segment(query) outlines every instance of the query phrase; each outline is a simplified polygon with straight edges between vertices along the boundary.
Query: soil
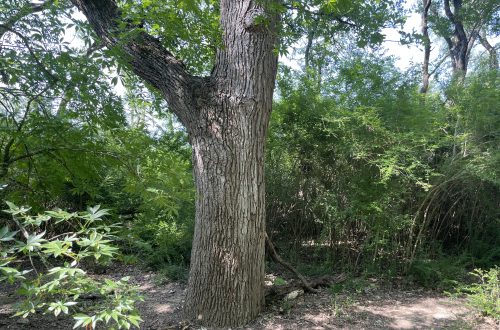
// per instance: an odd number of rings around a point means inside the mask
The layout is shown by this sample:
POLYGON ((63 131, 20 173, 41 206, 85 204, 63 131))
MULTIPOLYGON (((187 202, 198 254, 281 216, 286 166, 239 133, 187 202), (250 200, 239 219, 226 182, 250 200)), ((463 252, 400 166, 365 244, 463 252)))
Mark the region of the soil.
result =
MULTIPOLYGON (((325 287, 316 294, 302 294, 290 301, 276 300, 268 305, 263 313, 254 321, 241 329, 253 329, 257 330, 272 329, 280 330, 303 329, 477 329, 500 329, 498 321, 480 316, 465 305, 465 300, 453 299, 441 294, 416 288, 403 288, 380 285, 375 280, 370 286, 357 293, 341 294, 334 294, 325 287)), ((130 275, 131 282, 139 286, 145 301, 137 303, 138 308, 144 321, 141 325, 141 329, 161 330, 166 329, 207 329, 185 321, 182 316, 182 306, 185 293, 185 284, 177 282, 168 282, 156 273, 145 271, 136 266, 114 265, 104 274, 94 276, 115 279, 130 275)), ((11 317, 14 313, 13 306, 19 299, 15 292, 16 287, 0 284, 0 329, 36 329, 40 330, 71 329, 75 321, 68 317, 55 318, 51 315, 38 314, 32 315, 25 319, 11 317)))

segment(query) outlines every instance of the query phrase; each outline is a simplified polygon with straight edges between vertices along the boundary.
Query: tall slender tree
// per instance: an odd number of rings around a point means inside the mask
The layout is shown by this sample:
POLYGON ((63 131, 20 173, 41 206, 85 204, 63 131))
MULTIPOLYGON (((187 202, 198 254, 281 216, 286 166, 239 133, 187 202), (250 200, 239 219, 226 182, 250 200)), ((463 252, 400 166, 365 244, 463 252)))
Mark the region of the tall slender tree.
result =
POLYGON ((422 84, 420 92, 425 94, 428 90, 429 86, 430 73, 429 72, 429 65, 431 49, 431 43, 429 35, 429 28, 428 23, 429 11, 433 0, 422 0, 423 8, 421 15, 421 24, 422 36, 424 47, 424 60, 422 66, 422 84))

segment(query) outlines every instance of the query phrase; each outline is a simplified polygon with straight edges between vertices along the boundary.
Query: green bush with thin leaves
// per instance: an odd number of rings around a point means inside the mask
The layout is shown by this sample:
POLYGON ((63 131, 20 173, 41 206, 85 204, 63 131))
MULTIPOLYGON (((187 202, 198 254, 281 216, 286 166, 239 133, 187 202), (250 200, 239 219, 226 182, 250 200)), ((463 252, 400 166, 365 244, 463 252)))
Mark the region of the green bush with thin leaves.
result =
POLYGON ((500 267, 494 267, 488 270, 476 269, 469 273, 476 278, 476 282, 472 284, 458 287, 456 291, 457 295, 465 294, 469 305, 479 311, 484 315, 493 317, 500 320, 500 267))
POLYGON ((129 284, 127 276, 117 281, 106 279, 102 281, 93 278, 87 274, 81 265, 90 260, 100 263, 109 263, 118 253, 118 248, 113 246, 114 234, 119 228, 118 224, 106 224, 103 218, 108 215, 108 211, 97 206, 88 208, 86 212, 72 213, 59 209, 35 215, 30 214, 30 208, 17 206, 7 201, 8 209, 4 211, 10 215, 14 229, 7 225, 0 229, 0 282, 5 281, 19 284, 18 294, 25 298, 17 307, 16 316, 26 317, 37 312, 53 313, 56 317, 61 314, 70 314, 75 321, 74 328, 91 326, 93 329, 99 322, 111 329, 129 329, 133 326, 138 327, 141 319, 134 305, 136 301, 141 300, 136 288, 129 284), (61 228, 67 229, 61 234, 61 228))

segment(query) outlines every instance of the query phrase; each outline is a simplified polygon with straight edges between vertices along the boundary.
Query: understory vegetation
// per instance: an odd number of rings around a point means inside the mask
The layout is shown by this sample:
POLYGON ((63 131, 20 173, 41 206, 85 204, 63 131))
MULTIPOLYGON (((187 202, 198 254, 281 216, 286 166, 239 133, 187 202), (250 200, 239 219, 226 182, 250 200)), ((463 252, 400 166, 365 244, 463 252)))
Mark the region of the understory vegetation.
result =
MULTIPOLYGON (((487 315, 499 318, 500 206, 500 76, 497 67, 491 68, 489 55, 480 51, 471 56, 468 73, 459 77, 446 62, 426 93, 420 93, 420 67, 402 68, 375 43, 354 45, 350 31, 339 31, 337 42, 312 43, 307 66, 297 69, 280 64, 266 148, 266 231, 280 254, 307 277, 345 273, 362 283, 367 276, 385 279, 403 278, 406 283, 467 296, 471 305, 487 315)), ((112 262, 135 263, 154 269, 170 280, 187 281, 195 219, 195 193, 189 137, 157 92, 131 75, 122 58, 95 43, 86 22, 73 18, 63 3, 58 5, 68 13, 62 18, 55 9, 20 21, 15 29, 0 26, 0 196, 1 204, 0 225, 0 281, 18 284, 25 300, 16 313, 23 318, 40 310, 57 315, 72 313, 77 327, 103 323, 120 329, 138 325, 141 320, 133 304, 141 299, 134 287, 125 279, 100 283, 86 273, 112 262), (75 45, 62 38, 65 29, 72 29, 84 45, 75 45), (96 305, 87 303, 94 296, 101 297, 96 305)), ((0 23, 15 9, 1 4, 0 23)))
POLYGON ((359 79, 372 88, 358 95, 350 89, 350 97, 344 101, 341 93, 328 95, 332 89, 321 90, 307 77, 291 77, 289 71, 284 72, 269 136, 267 161, 268 229, 274 240, 288 245, 286 249, 299 264, 303 256, 316 256, 313 267, 357 273, 367 272, 392 276, 403 272, 425 286, 437 287, 457 278, 463 270, 496 265, 500 257, 499 238, 499 148, 498 80, 496 72, 479 71, 468 77, 464 85, 447 87, 442 95, 437 94, 422 95, 418 93, 416 83, 392 68, 390 60, 377 61, 372 58, 356 58, 345 68, 346 76, 336 77, 335 84, 351 86, 359 79))

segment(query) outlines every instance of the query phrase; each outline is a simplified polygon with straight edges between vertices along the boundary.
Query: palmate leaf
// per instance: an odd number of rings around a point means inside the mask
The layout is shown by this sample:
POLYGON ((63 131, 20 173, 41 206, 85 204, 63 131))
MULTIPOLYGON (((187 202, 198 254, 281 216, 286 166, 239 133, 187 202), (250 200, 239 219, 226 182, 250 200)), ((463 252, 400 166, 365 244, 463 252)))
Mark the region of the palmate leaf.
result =
POLYGON ((42 243, 46 242, 46 240, 42 238, 45 234, 46 233, 45 231, 37 235, 38 234, 34 233, 29 235, 26 241, 26 243, 20 242, 18 242, 18 247, 20 251, 26 253, 35 251, 35 250, 40 248, 42 243))
POLYGON ((24 275, 32 271, 30 270, 26 270, 20 271, 14 268, 10 267, 5 267, 6 263, 1 265, 0 266, 0 282, 3 280, 7 280, 8 282, 13 283, 17 280, 25 280, 26 278, 24 275), (3 272, 3 276, 1 275, 3 272))
POLYGON ((32 225, 39 226, 44 222, 46 222, 50 220, 52 218, 48 215, 44 214, 31 217, 33 216, 27 216, 23 217, 23 225, 26 226, 32 225))
POLYGON ((62 312, 64 314, 68 314, 69 312, 69 307, 77 304, 77 302, 70 301, 70 302, 57 301, 49 304, 49 308, 46 310, 53 312, 56 317, 62 312))
POLYGON ((77 214, 75 213, 70 213, 66 211, 58 209, 59 210, 51 211, 46 211, 45 214, 55 219, 55 224, 66 221, 77 216, 77 214))
POLYGON ((79 275, 77 276, 85 275, 85 271, 81 269, 77 268, 65 267, 55 267, 51 269, 48 272, 49 275, 57 275, 57 278, 64 278, 67 276, 72 276, 79 275))
POLYGON ((96 321, 95 317, 90 316, 83 314, 79 313, 81 314, 76 314, 72 317, 76 320, 76 322, 73 327, 73 329, 75 329, 79 327, 84 327, 90 325, 92 325, 92 328, 94 328, 96 323, 96 321))
POLYGON ((85 219, 93 222, 94 221, 101 220, 103 216, 109 215, 109 210, 107 209, 100 209, 100 205, 96 205, 96 206, 87 208, 87 213, 81 217, 85 219))
POLYGON ((4 226, 1 230, 0 228, 0 241, 1 241, 5 242, 14 240, 14 236, 19 232, 17 231, 11 232, 8 226, 4 226))
POLYGON ((94 256, 97 261, 102 255, 112 257, 116 254, 119 249, 107 244, 113 241, 105 239, 103 235, 95 232, 92 232, 88 238, 83 238, 79 241, 77 243, 79 246, 88 248, 84 251, 80 252, 80 255, 90 256, 94 256))
POLYGON ((44 253, 45 253, 49 255, 53 255, 55 257, 68 254, 71 250, 71 244, 73 244, 69 241, 64 241, 57 240, 45 243, 41 246, 41 247, 44 253))
POLYGON ((18 215, 26 214, 31 208, 24 207, 19 207, 14 204, 14 203, 8 201, 4 202, 7 204, 9 208, 8 210, 4 210, 4 212, 12 214, 13 216, 18 215))
POLYGON ((140 327, 139 323, 144 321, 142 319, 138 314, 132 314, 127 317, 127 318, 130 323, 139 328, 140 327))

